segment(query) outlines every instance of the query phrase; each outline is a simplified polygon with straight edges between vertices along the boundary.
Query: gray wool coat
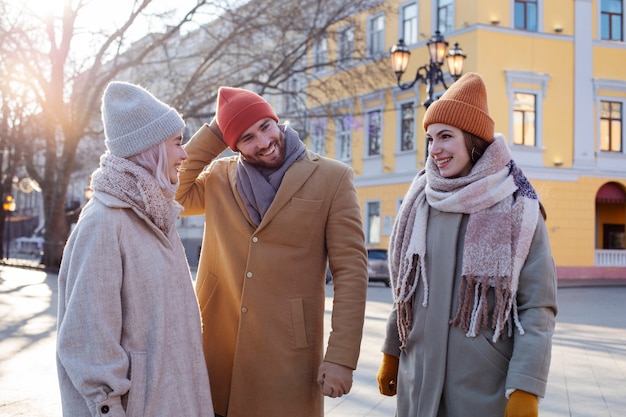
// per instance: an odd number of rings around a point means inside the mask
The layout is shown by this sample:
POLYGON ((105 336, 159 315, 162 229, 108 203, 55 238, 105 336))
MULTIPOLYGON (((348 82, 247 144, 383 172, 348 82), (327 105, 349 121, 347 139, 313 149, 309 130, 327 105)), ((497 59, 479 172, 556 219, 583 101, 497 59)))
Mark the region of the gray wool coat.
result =
POLYGON ((179 210, 172 210, 172 226, 168 234, 164 233, 142 214, 111 195, 96 192, 84 209, 66 245, 58 279, 59 294, 57 356, 58 372, 64 417, 104 416, 109 417, 137 416, 164 417, 180 416, 191 417, 214 417, 208 377, 202 347, 200 314, 183 248, 173 221, 179 210))
MULTIPOLYGON (((447 324, 455 315, 458 303, 457 291, 459 284, 465 233, 468 216, 456 213, 447 213, 431 208, 428 221, 426 267, 429 284, 429 299, 427 307, 422 307, 423 287, 421 282, 415 293, 413 326, 408 336, 406 348, 401 354, 395 307, 389 318, 383 352, 400 357, 397 391, 397 417, 457 417, 461 416, 502 417, 506 408, 506 390, 519 389, 544 397, 551 356, 551 343, 557 309, 557 286, 555 266, 552 258, 545 222, 539 218, 529 254, 521 271, 517 299, 520 320, 525 331, 521 336, 514 327, 512 338, 505 336, 493 344, 491 327, 475 337, 467 337, 462 330, 447 324)), ((489 292, 490 315, 493 307, 493 290, 489 292)))

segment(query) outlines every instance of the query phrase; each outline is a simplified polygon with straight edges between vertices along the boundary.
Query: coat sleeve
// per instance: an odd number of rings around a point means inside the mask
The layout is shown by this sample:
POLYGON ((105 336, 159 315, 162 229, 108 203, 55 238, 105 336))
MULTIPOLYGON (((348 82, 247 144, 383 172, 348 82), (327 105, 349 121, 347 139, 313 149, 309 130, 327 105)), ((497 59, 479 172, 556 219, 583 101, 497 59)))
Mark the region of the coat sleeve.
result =
POLYGON ((549 244, 549 239, 544 220, 540 217, 527 259, 521 272, 517 297, 517 302, 520 321, 525 332, 524 335, 514 332, 514 345, 506 380, 506 390, 517 389, 532 393, 544 398, 551 358, 552 341, 555 325, 555 319, 557 312, 557 281, 556 270, 549 244))
POLYGON ((184 207, 183 216, 199 215, 204 214, 204 207, 205 189, 203 176, 208 174, 204 169, 225 150, 227 146, 221 138, 221 134, 217 128, 205 124, 197 131, 185 146, 184 148, 188 155, 188 159, 184 161, 179 171, 179 186, 176 192, 176 200, 184 207))
POLYGON ((122 307, 121 290, 123 279, 123 271, 118 230, 112 217, 98 212, 93 216, 86 216, 79 224, 68 242, 59 273, 59 316, 57 342, 57 356, 62 368, 87 403, 93 415, 99 415, 100 408, 107 405, 110 415, 125 416, 120 397, 127 393, 130 387, 129 372, 129 358, 121 345, 122 331, 122 307))
POLYGON ((325 360, 356 369, 362 335, 368 283, 367 268, 367 258, 359 203, 353 181, 352 170, 346 167, 343 177, 334 193, 332 205, 326 227, 326 245, 328 249, 328 256, 333 278, 334 291, 331 324, 332 329, 329 339, 325 360))
POLYGON ((381 351, 387 354, 399 357, 401 353, 401 349, 400 348, 401 344, 399 336, 399 332, 397 322, 397 307, 396 303, 394 303, 386 324, 386 330, 385 337, 381 351))

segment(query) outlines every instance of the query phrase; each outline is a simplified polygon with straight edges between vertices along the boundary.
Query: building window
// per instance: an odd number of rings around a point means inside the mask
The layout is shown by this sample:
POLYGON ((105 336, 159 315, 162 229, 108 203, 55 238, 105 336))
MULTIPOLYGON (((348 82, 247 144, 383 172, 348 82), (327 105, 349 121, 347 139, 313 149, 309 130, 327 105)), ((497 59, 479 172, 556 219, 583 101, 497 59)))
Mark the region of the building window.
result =
POLYGON ((415 116, 414 103, 408 103, 402 104, 401 109, 401 144, 400 151, 411 151, 415 149, 415 116))
POLYGON ((368 26, 368 56, 375 56, 384 53, 384 15, 380 14, 381 15, 374 16, 369 19, 368 26))
POLYGON ((337 159, 344 161, 349 161, 351 158, 352 132, 352 115, 345 115, 343 116, 339 116, 336 120, 336 133, 337 155, 337 159))
POLYGON ((376 244, 380 243, 381 231, 381 203, 378 201, 371 201, 366 203, 367 234, 366 238, 368 244, 376 244))
POLYGON ((515 28, 536 32, 538 29, 538 0, 514 0, 514 20, 515 28))
POLYGON ((338 62, 341 64, 348 65, 352 63, 354 52, 354 29, 352 26, 348 26, 339 31, 338 36, 338 62))
POLYGON ((601 101, 600 134, 600 145, 601 151, 610 152, 622 152, 622 145, 623 113, 622 109, 623 107, 621 102, 601 101))
POLYGON ((624 16, 623 9, 624 0, 601 0, 601 40, 608 40, 623 41, 623 20, 624 16))
POLYGON ((311 145, 310 143, 311 150, 321 155, 325 155, 325 139, 326 125, 325 120, 318 119, 311 122, 311 145))
POLYGON ((417 3, 410 3, 402 6, 401 10, 402 28, 402 32, 401 37, 407 45, 416 44, 418 41, 418 12, 417 3))
POLYGON ((299 80, 295 77, 291 77, 287 82, 287 92, 285 96, 285 113, 289 113, 297 111, 299 107, 298 99, 300 94, 299 87, 299 80))
POLYGON ((534 147, 536 144, 536 95, 525 93, 515 93, 514 96, 513 121, 513 144, 534 147))
POLYGON ((313 72, 318 73, 324 71, 328 62, 328 44, 326 36, 324 36, 318 40, 314 43, 313 52, 313 72))
POLYGON ((452 31, 454 28, 454 0, 438 0, 437 5, 437 23, 436 28, 443 34, 452 31))
POLYGON ((367 124, 368 128, 367 133, 367 156, 376 156, 381 155, 381 127, 382 119, 380 110, 375 110, 367 113, 367 124))

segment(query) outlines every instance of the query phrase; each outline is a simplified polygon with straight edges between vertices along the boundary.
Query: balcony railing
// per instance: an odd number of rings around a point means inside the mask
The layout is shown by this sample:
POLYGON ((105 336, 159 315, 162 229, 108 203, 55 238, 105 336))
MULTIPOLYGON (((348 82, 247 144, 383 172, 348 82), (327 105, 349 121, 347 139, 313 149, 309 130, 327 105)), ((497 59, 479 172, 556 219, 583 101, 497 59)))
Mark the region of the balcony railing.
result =
POLYGON ((614 250, 595 250, 595 266, 614 267, 626 267, 626 250, 620 249, 614 250))

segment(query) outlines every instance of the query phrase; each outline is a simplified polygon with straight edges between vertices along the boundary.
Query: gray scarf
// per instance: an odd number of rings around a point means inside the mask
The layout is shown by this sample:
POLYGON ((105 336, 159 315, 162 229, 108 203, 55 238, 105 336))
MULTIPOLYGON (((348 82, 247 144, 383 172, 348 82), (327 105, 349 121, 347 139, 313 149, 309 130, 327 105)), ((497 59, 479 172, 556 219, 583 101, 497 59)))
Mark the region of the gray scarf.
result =
POLYGON ((279 168, 271 170, 257 167, 249 163, 239 156, 237 168, 237 188, 240 195, 244 201, 246 208, 254 224, 258 226, 273 201, 284 176, 293 163, 303 158, 306 152, 306 147, 299 138, 297 132, 288 126, 279 125, 284 134, 286 150, 285 161, 279 168))
POLYGON ((499 339, 507 322, 511 333, 511 318, 520 332, 524 333, 517 314, 516 296, 520 271, 527 257, 539 216, 538 198, 532 186, 513 161, 503 137, 497 134, 495 139, 467 176, 451 179, 442 177, 431 158, 427 162, 425 170, 417 175, 405 196, 390 238, 390 267, 394 296, 397 307, 400 339, 404 348, 412 323, 414 293, 421 278, 424 290, 424 308, 428 305, 428 275, 425 259, 429 255, 426 251, 426 234, 429 206, 447 212, 469 214, 463 254, 462 280, 459 290, 459 307, 451 323, 463 329, 468 337, 474 337, 489 324, 487 291, 493 287, 496 297, 496 303, 491 322, 495 330, 493 340, 499 339))

